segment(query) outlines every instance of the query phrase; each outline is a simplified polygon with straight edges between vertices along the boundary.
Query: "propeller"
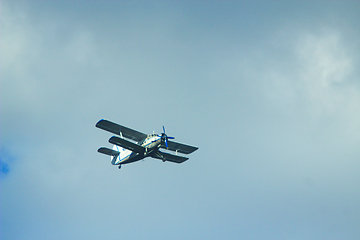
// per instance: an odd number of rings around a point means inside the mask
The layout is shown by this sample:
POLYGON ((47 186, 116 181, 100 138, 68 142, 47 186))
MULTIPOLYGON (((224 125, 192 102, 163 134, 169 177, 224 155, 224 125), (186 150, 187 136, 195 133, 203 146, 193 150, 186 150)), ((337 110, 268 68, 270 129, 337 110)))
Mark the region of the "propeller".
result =
POLYGON ((166 148, 168 148, 168 139, 176 139, 173 137, 167 136, 165 132, 165 128, 163 125, 163 133, 160 135, 157 136, 161 137, 162 141, 165 142, 166 148))

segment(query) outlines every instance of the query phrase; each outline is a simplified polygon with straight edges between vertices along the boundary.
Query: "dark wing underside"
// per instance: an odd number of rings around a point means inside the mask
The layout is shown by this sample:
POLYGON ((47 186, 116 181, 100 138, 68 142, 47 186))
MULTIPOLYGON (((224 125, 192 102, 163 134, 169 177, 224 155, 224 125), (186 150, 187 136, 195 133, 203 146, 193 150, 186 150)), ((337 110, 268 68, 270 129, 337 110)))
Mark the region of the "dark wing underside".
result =
POLYGON ((147 134, 142 133, 137 131, 120 125, 107 120, 101 119, 96 125, 96 127, 110 132, 119 135, 121 135, 126 138, 133 140, 137 142, 141 141, 147 137, 147 134))
POLYGON ((168 148, 165 147, 167 146, 162 146, 160 147, 169 150, 174 151, 185 154, 189 154, 197 150, 198 148, 196 147, 183 144, 171 141, 168 141, 168 148))
POLYGON ((145 152, 145 148, 135 143, 133 143, 127 140, 114 136, 109 139, 110 144, 111 143, 117 145, 135 152, 139 153, 143 153, 145 152))
POLYGON ((176 163, 181 163, 189 159, 190 158, 174 155, 170 154, 159 151, 157 153, 152 156, 153 157, 164 161, 168 161, 176 163))
POLYGON ((102 147, 98 149, 98 152, 101 153, 111 156, 118 156, 120 153, 119 152, 105 147, 102 147))

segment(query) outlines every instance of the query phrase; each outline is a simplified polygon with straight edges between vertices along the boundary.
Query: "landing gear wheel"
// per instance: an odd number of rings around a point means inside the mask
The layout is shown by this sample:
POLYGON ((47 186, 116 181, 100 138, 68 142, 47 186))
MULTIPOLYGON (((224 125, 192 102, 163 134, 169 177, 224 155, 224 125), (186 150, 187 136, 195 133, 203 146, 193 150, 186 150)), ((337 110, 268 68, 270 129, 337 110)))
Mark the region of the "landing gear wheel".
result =
POLYGON ((120 164, 118 168, 121 169, 121 165, 120 164))

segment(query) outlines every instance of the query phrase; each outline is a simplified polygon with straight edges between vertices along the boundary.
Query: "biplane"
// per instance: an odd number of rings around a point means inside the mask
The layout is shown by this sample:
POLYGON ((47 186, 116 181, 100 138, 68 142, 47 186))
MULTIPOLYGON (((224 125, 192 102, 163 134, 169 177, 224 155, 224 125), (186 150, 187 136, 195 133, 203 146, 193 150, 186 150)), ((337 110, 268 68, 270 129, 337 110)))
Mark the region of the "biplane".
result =
POLYGON ((138 161, 147 157, 150 157, 166 161, 177 163, 181 163, 189 159, 188 157, 178 154, 189 154, 197 150, 199 148, 168 140, 175 138, 168 136, 165 132, 165 128, 163 125, 163 133, 159 134, 146 134, 129 128, 112 122, 107 120, 101 119, 95 126, 99 128, 117 135, 110 138, 109 142, 114 145, 112 149, 104 147, 99 148, 97 152, 111 156, 111 165, 119 165, 119 170, 122 164, 126 164, 138 161), (162 149, 174 152, 176 153, 173 154, 159 150, 162 149))

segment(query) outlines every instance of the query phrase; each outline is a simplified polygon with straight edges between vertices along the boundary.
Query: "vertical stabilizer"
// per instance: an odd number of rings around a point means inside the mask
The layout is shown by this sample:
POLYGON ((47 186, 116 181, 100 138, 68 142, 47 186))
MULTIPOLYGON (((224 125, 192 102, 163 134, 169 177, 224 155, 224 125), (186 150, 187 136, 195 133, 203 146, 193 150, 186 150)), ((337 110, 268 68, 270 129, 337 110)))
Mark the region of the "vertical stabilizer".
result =
POLYGON ((113 151, 115 151, 119 153, 118 155, 114 156, 111 157, 111 164, 116 165, 117 165, 128 155, 127 152, 131 152, 130 151, 123 148, 119 146, 115 145, 113 145, 113 151))

